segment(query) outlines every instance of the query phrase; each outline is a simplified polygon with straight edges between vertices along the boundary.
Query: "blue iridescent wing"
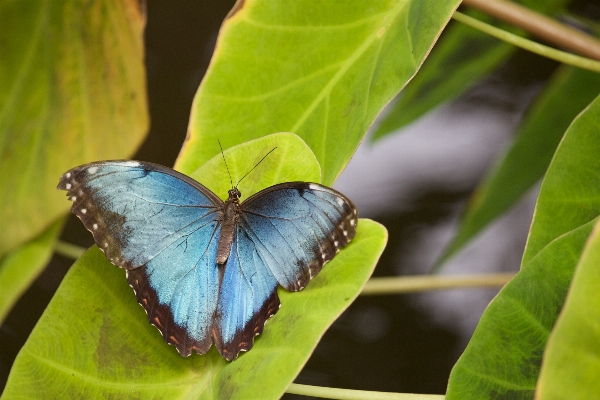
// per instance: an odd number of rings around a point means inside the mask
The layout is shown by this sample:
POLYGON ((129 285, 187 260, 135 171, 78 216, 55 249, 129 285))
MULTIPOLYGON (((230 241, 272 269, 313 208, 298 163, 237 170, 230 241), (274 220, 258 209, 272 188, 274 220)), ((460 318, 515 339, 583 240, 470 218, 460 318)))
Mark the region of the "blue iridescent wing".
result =
POLYGON ((241 351, 248 351, 253 345, 254 337, 262 332, 266 321, 278 311, 280 304, 277 292, 278 283, 258 252, 254 243, 238 225, 236 229, 226 266, 220 291, 215 324, 215 344, 224 358, 230 360, 237 358, 241 351))
POLYGON ((242 214, 240 220, 240 227, 253 242, 260 256, 280 285, 290 291, 298 291, 305 287, 311 279, 320 271, 324 264, 332 259, 341 247, 345 247, 354 236, 356 231, 358 212, 350 200, 335 190, 315 183, 291 182, 272 186, 252 196, 242 203, 242 214))
POLYGON ((62 176, 57 188, 67 190, 69 198, 74 202, 72 210, 92 233, 96 242, 112 263, 127 270, 128 281, 136 293, 137 299, 146 310, 149 321, 161 331, 166 342, 173 344, 184 357, 194 350, 204 354, 211 347, 214 316, 218 298, 219 282, 219 271, 215 260, 223 203, 218 197, 194 180, 168 168, 153 164, 133 161, 108 161, 88 164, 70 170, 62 176))
POLYGON ((335 190, 316 184, 299 182, 276 185, 259 192, 242 203, 238 222, 220 290, 215 328, 219 342, 215 342, 221 353, 227 360, 236 359, 240 351, 247 351, 252 347, 254 337, 262 332, 265 322, 276 313, 280 305, 277 293, 278 284, 291 291, 301 290, 342 247, 346 246, 355 234, 357 222, 357 211, 351 201, 335 190))

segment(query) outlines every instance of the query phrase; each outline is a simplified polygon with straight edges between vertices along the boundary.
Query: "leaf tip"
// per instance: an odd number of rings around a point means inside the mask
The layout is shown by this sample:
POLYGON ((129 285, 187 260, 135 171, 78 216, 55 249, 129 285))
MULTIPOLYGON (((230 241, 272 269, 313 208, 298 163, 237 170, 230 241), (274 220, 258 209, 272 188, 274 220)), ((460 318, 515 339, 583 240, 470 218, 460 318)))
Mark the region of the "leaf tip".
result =
POLYGON ((246 0, 237 0, 233 7, 232 8, 227 15, 226 14, 225 20, 227 20, 231 18, 240 10, 244 7, 245 1, 246 0))

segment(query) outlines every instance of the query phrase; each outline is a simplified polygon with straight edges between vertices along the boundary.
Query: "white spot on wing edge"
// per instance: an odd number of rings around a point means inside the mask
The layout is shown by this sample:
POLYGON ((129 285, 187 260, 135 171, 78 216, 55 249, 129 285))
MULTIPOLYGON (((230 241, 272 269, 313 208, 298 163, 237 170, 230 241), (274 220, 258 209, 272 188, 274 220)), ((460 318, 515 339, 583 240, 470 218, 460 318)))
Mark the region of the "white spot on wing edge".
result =
POLYGON ((65 187, 67 190, 71 189, 72 186, 71 183, 67 183, 65 186, 65 187))
POLYGON ((92 166, 94 167, 89 167, 87 170, 88 173, 90 174, 94 174, 98 171, 98 167, 96 166, 92 166))
POLYGON ((336 202, 341 208, 344 204, 344 201, 340 198, 336 198, 336 202))
POLYGON ((72 196, 71 199, 72 201, 76 201, 77 197, 76 196, 72 196))
POLYGON ((353 218, 350 222, 350 223, 352 226, 356 225, 356 220, 354 219, 353 218))
POLYGON ((136 161, 125 161, 121 163, 121 165, 131 167, 136 167, 141 165, 140 162, 136 161))
POLYGON ((83 208, 82 207, 81 211, 84 215, 85 214, 87 213, 87 209, 83 208))
POLYGON ((72 174, 69 172, 68 171, 65 175, 65 176, 67 179, 71 177, 72 174))
POLYGON ((310 184, 308 185, 309 189, 316 190, 320 189, 319 188, 319 186, 315 184, 310 184))
POLYGON ((93 227, 94 231, 95 230, 98 228, 98 224, 96 223, 94 223, 92 227, 93 227))

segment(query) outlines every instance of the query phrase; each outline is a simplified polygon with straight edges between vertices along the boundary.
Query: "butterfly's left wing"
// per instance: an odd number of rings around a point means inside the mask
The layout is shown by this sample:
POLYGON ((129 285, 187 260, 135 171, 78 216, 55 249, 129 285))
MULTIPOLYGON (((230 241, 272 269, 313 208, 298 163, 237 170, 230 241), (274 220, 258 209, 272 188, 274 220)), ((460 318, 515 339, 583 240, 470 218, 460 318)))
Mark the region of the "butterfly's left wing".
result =
POLYGON ((354 237, 357 223, 357 211, 353 204, 339 192, 321 185, 301 182, 292 182, 273 186, 258 193, 241 204, 242 209, 227 262, 219 295, 219 302, 217 310, 215 344, 223 356, 229 360, 236 358, 240 351, 248 351, 252 346, 254 337, 262 332, 265 322, 276 313, 280 305, 277 293, 278 284, 291 291, 301 290, 318 273, 326 262, 332 259, 340 248, 345 246, 354 237))
POLYGON ((218 296, 220 275, 216 260, 218 238, 220 233, 223 202, 205 187, 188 177, 169 168, 149 163, 133 161, 103 161, 80 166, 67 171, 61 178, 58 188, 66 190, 73 203, 72 210, 93 234, 96 242, 112 263, 127 270, 127 277, 139 302, 146 310, 149 321, 159 329, 167 343, 174 344, 183 356, 189 356, 193 350, 199 353, 206 353, 212 344, 213 322, 218 296))

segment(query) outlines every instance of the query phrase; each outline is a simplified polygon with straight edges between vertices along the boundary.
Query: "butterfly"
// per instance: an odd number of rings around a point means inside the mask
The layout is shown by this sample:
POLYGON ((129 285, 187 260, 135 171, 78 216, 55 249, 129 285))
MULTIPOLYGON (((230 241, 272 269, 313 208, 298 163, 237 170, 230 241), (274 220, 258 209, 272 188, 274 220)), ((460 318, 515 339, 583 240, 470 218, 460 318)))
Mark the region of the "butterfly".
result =
POLYGON ((126 270, 127 280, 147 314, 149 322, 158 328, 166 342, 175 346, 184 358, 193 352, 205 354, 214 343, 221 356, 230 361, 252 348, 255 336, 262 333, 266 321, 276 313, 281 305, 276 291, 279 285, 289 291, 300 291, 355 235, 358 219, 357 209, 350 200, 336 190, 315 183, 299 182, 282 183, 267 188, 240 202, 241 193, 233 183, 226 202, 197 181, 172 169, 152 163, 136 161, 100 161, 79 166, 63 173, 58 185, 73 202, 72 211, 92 234, 98 246, 112 263, 126 270))

